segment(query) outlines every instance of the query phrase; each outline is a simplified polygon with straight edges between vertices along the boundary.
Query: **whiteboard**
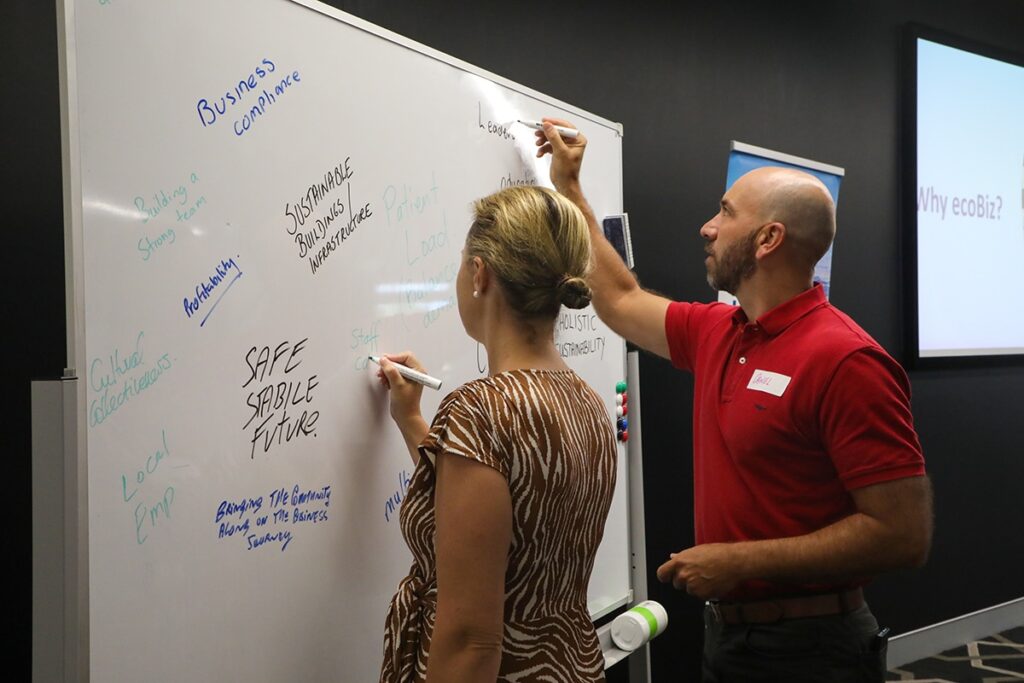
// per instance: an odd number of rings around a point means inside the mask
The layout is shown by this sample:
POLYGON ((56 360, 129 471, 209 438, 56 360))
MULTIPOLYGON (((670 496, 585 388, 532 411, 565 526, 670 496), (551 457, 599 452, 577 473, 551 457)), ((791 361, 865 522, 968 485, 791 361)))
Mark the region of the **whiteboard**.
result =
MULTIPOLYGON (((82 381, 79 397, 88 475, 88 660, 92 681, 247 680, 370 681, 378 674, 385 610, 412 559, 399 532, 398 510, 413 469, 366 355, 412 348, 445 389, 424 394, 424 415, 432 415, 446 390, 487 373, 485 353, 463 332, 455 305, 454 281, 474 199, 509 185, 548 182, 547 160, 533 159, 533 132, 503 125, 512 119, 560 115, 577 122, 591 140, 584 180, 598 216, 621 212, 621 131, 616 125, 314 2, 279 0, 65 2, 65 133, 69 235, 70 359, 82 381)), ((624 344, 589 309, 561 313, 555 339, 564 357, 601 395, 614 416, 614 386, 626 376, 624 344)), ((617 489, 589 592, 589 608, 596 617, 630 598, 625 448, 620 445, 617 489)))

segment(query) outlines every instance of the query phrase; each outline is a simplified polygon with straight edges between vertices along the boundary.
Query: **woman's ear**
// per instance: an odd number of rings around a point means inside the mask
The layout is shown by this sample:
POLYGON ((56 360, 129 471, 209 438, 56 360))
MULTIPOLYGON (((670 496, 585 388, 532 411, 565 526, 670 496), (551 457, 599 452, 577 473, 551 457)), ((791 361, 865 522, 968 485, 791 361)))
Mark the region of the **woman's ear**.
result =
POLYGON ((473 271, 473 289, 483 295, 486 291, 489 285, 491 276, 490 270, 485 262, 478 256, 472 258, 471 264, 473 271))

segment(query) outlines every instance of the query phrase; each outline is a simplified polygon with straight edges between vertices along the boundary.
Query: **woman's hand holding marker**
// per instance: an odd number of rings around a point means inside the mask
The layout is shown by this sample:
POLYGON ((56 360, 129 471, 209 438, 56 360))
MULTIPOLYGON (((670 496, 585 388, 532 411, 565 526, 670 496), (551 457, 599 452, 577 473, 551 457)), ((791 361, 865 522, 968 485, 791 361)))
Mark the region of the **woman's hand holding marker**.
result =
POLYGON ((421 383, 403 377, 396 364, 400 364, 412 369, 425 373, 425 369, 411 352, 407 351, 397 354, 385 354, 379 357, 380 368, 377 374, 382 386, 390 390, 390 410, 392 417, 399 425, 410 418, 420 416, 420 403, 423 387, 421 383))

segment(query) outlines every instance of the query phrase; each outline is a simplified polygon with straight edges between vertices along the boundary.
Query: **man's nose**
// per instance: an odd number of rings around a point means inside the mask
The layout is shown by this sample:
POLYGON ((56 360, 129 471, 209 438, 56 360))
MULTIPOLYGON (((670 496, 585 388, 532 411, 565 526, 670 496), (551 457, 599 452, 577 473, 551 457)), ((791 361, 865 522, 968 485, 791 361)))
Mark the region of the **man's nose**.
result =
POLYGON ((714 219, 711 219, 704 224, 700 229, 699 233, 704 239, 709 241, 713 240, 716 233, 716 229, 713 223, 714 219))

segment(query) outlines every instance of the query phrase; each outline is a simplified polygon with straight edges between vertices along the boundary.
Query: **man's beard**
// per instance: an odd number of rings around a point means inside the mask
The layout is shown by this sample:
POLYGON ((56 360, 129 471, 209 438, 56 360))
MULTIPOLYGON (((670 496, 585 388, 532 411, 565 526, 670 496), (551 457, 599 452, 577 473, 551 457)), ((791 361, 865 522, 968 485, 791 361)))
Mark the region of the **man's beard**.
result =
POLYGON ((759 231, 754 229, 747 237, 724 250, 718 257, 712 257, 712 261, 708 265, 707 281, 712 289, 725 291, 734 294, 744 280, 751 276, 756 269, 756 242, 759 231))

